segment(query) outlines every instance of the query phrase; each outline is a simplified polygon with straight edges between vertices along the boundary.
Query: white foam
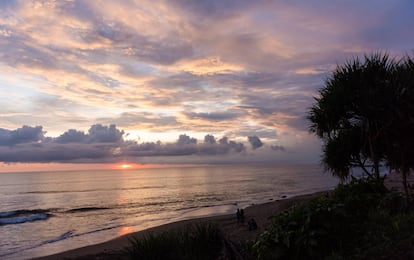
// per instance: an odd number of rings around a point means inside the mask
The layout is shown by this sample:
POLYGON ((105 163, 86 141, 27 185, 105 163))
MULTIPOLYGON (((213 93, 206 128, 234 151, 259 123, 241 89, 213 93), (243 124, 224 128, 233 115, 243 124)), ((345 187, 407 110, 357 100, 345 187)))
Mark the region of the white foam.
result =
POLYGON ((48 218, 48 215, 44 213, 36 213, 38 214, 34 214, 25 216, 21 216, 6 218, 0 218, 0 225, 14 224, 18 224, 27 222, 31 222, 39 220, 44 220, 48 218))

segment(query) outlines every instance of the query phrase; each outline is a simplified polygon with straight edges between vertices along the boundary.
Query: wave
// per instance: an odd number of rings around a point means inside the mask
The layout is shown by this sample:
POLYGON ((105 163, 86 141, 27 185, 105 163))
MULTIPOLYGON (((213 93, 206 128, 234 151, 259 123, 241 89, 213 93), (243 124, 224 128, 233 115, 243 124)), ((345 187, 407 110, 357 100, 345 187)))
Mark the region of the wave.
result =
POLYGON ((71 209, 66 211, 66 213, 70 213, 83 212, 91 211, 104 210, 110 209, 112 208, 104 207, 80 207, 82 208, 77 208, 71 209))
POLYGON ((110 230, 121 227, 125 226, 122 223, 121 225, 117 225, 106 227, 101 228, 92 230, 77 234, 73 235, 73 237, 81 236, 90 234, 99 232, 103 231, 110 230))
POLYGON ((228 203, 216 204, 212 204, 202 205, 192 206, 184 207, 177 209, 176 210, 176 211, 189 210, 196 210, 204 208, 216 207, 229 206, 234 206, 238 204, 235 202, 226 202, 228 203))
POLYGON ((73 234, 73 230, 70 230, 57 237, 49 240, 45 241, 39 245, 54 243, 68 238, 72 236, 73 234))
POLYGON ((41 191, 43 190, 37 191, 31 191, 21 192, 18 194, 50 194, 71 193, 82 193, 97 192, 118 191, 140 190, 153 189, 161 189, 166 187, 163 185, 157 185, 155 186, 145 186, 139 187, 119 188, 113 188, 103 189, 105 188, 95 189, 75 190, 55 190, 41 191))
POLYGON ((18 210, 12 211, 0 212, 0 225, 19 224, 29 222, 31 222, 48 219, 51 215, 49 210, 36 209, 34 210, 18 210))

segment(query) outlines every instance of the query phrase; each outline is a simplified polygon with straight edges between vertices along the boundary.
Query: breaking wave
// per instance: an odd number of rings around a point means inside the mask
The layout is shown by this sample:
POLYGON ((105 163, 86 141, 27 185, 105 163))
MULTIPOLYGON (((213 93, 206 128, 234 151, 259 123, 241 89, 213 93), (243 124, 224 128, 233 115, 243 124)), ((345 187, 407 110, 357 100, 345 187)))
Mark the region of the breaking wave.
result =
POLYGON ((68 213, 85 212, 89 211, 104 210, 111 209, 107 207, 82 207, 80 208, 76 208, 65 211, 68 213))
POLYGON ((35 209, 37 210, 18 210, 12 211, 0 212, 0 225, 19 224, 25 223, 27 222, 31 222, 48 219, 51 215, 49 210, 35 209))

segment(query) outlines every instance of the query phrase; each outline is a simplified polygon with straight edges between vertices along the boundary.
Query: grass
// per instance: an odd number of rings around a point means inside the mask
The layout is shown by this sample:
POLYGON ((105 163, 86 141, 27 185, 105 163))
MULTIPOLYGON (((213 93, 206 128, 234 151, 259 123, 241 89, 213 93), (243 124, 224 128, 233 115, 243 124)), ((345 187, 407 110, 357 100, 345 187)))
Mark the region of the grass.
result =
POLYGON ((207 224, 191 225, 183 229, 161 233, 156 235, 152 234, 140 239, 136 238, 132 238, 130 241, 131 245, 126 250, 130 259, 201 259, 216 259, 222 251, 223 245, 223 240, 222 235, 218 227, 210 223, 207 224))

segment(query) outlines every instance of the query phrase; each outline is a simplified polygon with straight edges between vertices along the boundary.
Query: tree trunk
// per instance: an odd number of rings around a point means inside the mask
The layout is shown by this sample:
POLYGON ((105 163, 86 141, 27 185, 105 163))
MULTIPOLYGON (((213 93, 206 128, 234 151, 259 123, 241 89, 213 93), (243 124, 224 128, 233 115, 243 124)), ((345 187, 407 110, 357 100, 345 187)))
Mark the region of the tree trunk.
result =
POLYGON ((406 197, 408 203, 410 201, 410 197, 408 189, 407 176, 407 171, 404 169, 403 168, 402 174, 403 180, 403 184, 404 190, 406 197))
POLYGON ((373 174, 378 180, 380 176, 379 173, 379 161, 374 151, 375 151, 373 145, 373 138, 371 134, 369 120, 367 123, 367 133, 370 156, 371 161, 372 159, 373 164, 373 168, 374 172, 373 174))
POLYGON ((369 137, 369 147, 371 155, 372 162, 373 162, 374 175, 378 180, 380 176, 379 171, 379 163, 378 159, 375 154, 373 146, 371 137, 369 137))

